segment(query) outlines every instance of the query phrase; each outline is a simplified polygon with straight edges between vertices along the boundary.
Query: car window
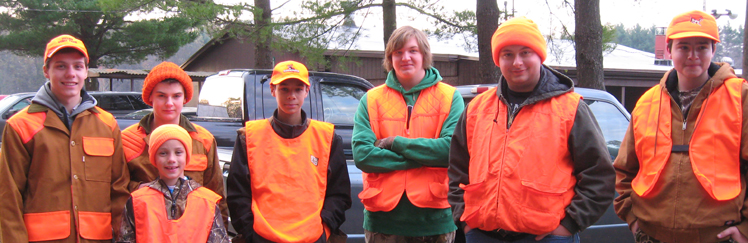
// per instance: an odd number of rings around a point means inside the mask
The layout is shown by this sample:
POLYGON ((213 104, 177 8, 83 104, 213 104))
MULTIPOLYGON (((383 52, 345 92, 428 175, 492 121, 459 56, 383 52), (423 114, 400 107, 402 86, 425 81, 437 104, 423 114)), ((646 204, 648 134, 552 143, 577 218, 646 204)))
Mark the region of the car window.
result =
POLYGON ((130 103, 133 107, 133 109, 137 110, 144 109, 152 108, 146 104, 142 99, 142 96, 140 95, 129 95, 127 96, 130 101, 130 103))
POLYGON ((107 96, 104 96, 92 95, 97 101, 97 106, 105 110, 111 110, 112 107, 111 106, 112 102, 111 97, 107 96))
POLYGON ((323 114, 325 122, 336 124, 353 124, 353 119, 361 98, 366 92, 358 86, 336 83, 321 83, 322 96, 324 113, 323 114))
POLYGON ((112 102, 111 106, 113 110, 134 110, 133 106, 131 102, 127 97, 128 96, 120 95, 112 95, 112 102))
POLYGON ((97 95, 91 95, 95 97, 97 101, 97 105, 101 108, 108 111, 117 110, 135 110, 138 108, 133 108, 132 102, 128 99, 127 95, 97 95))
POLYGON ((590 99, 584 99, 585 103, 587 103, 595 117, 599 125, 604 137, 612 159, 616 157, 622 141, 628 127, 629 122, 625 115, 614 105, 608 102, 590 99))
POLYGON ((31 98, 26 98, 19 101, 19 102, 12 106, 10 110, 20 110, 30 105, 31 103, 31 98))

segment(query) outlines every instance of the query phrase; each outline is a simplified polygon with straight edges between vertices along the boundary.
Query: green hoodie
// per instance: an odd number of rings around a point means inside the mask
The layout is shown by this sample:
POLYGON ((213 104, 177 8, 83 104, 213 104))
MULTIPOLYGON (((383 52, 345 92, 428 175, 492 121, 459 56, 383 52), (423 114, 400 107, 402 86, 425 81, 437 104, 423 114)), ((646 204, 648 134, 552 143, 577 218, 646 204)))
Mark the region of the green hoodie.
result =
MULTIPOLYGON (((450 112, 443 125, 439 138, 414 138, 396 137, 390 150, 375 148, 376 136, 371 129, 368 111, 367 94, 362 97, 354 119, 352 142, 353 156, 357 167, 366 173, 380 173, 417 168, 422 166, 443 167, 448 167, 450 141, 456 124, 464 109, 464 102, 459 92, 455 91, 452 102, 450 112)), ((412 204, 404 194, 397 206, 390 212, 371 212, 364 209, 364 229, 369 231, 387 234, 405 236, 432 236, 451 232, 457 229, 453 221, 450 208, 444 209, 420 208, 412 204)), ((385 85, 402 93, 407 105, 414 105, 421 91, 438 83, 442 78, 437 69, 433 68, 427 69, 423 80, 409 91, 405 91, 396 77, 394 71, 389 72, 385 85)))

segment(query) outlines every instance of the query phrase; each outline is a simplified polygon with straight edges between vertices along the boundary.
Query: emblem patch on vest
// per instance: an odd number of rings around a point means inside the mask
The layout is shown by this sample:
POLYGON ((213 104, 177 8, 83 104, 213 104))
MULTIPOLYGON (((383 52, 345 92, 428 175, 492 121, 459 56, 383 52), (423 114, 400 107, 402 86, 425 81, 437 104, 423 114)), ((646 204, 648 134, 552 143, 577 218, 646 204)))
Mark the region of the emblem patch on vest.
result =
POLYGON ((312 155, 311 156, 311 160, 310 158, 311 163, 315 165, 316 167, 318 164, 318 158, 312 155))

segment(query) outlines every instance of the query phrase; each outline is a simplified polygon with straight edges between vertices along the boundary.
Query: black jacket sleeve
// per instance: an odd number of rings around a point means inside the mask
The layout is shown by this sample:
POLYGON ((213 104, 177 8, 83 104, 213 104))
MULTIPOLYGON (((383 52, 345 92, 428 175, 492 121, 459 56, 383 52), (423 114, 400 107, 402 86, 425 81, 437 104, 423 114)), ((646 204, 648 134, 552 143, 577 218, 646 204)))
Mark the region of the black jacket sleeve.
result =
POLYGON ((342 137, 334 133, 332 142, 328 166, 327 183, 325 198, 321 214, 322 220, 334 233, 345 220, 345 211, 350 209, 352 201, 351 198, 351 189, 346 160, 343 151, 342 137))
POLYGON ((578 232, 585 229, 595 223, 604 213, 611 204, 615 194, 615 171, 612 165, 611 158, 604 138, 597 122, 593 114, 585 102, 580 101, 577 110, 574 123, 569 137, 568 144, 574 165, 574 174, 576 178, 575 194, 570 204, 566 209, 566 215, 560 223, 572 233, 578 232))
POLYGON ((448 200, 451 206, 454 222, 461 229, 463 229, 465 223, 460 221, 460 218, 464 211, 464 190, 459 187, 460 184, 469 184, 469 167, 470 155, 467 149, 466 126, 466 115, 468 108, 466 107, 456 124, 454 132, 452 136, 449 154, 449 165, 448 169, 449 185, 449 191, 448 200))
POLYGON ((248 162, 246 148, 245 133, 245 129, 242 128, 237 131, 238 134, 236 140, 226 184, 227 192, 227 202, 232 224, 237 233, 244 235, 245 239, 252 239, 254 232, 253 226, 254 220, 253 212, 251 208, 252 204, 252 194, 250 180, 250 175, 248 169, 248 162))

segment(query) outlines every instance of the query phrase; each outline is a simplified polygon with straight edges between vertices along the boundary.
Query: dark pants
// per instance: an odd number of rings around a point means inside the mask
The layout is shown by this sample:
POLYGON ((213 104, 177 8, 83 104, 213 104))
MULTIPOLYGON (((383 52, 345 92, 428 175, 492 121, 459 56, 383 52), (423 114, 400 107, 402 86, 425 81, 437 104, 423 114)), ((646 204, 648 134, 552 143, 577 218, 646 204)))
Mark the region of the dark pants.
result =
MULTIPOLYGON (((665 243, 650 236, 645 233, 640 229, 637 229, 635 236, 635 241, 638 243, 665 243)), ((729 239, 721 242, 719 243, 734 243, 735 241, 731 240, 733 239, 729 239)))
POLYGON ((578 233, 571 236, 566 236, 548 235, 539 241, 535 241, 536 235, 528 235, 524 237, 514 241, 502 241, 484 234, 483 232, 479 230, 473 229, 466 233, 465 237, 467 243, 520 243, 579 243, 580 239, 578 233))
POLYGON ((450 243, 454 242, 455 236, 455 231, 452 232, 438 235, 414 237, 394 235, 368 231, 369 230, 365 230, 365 239, 367 243, 450 243))

